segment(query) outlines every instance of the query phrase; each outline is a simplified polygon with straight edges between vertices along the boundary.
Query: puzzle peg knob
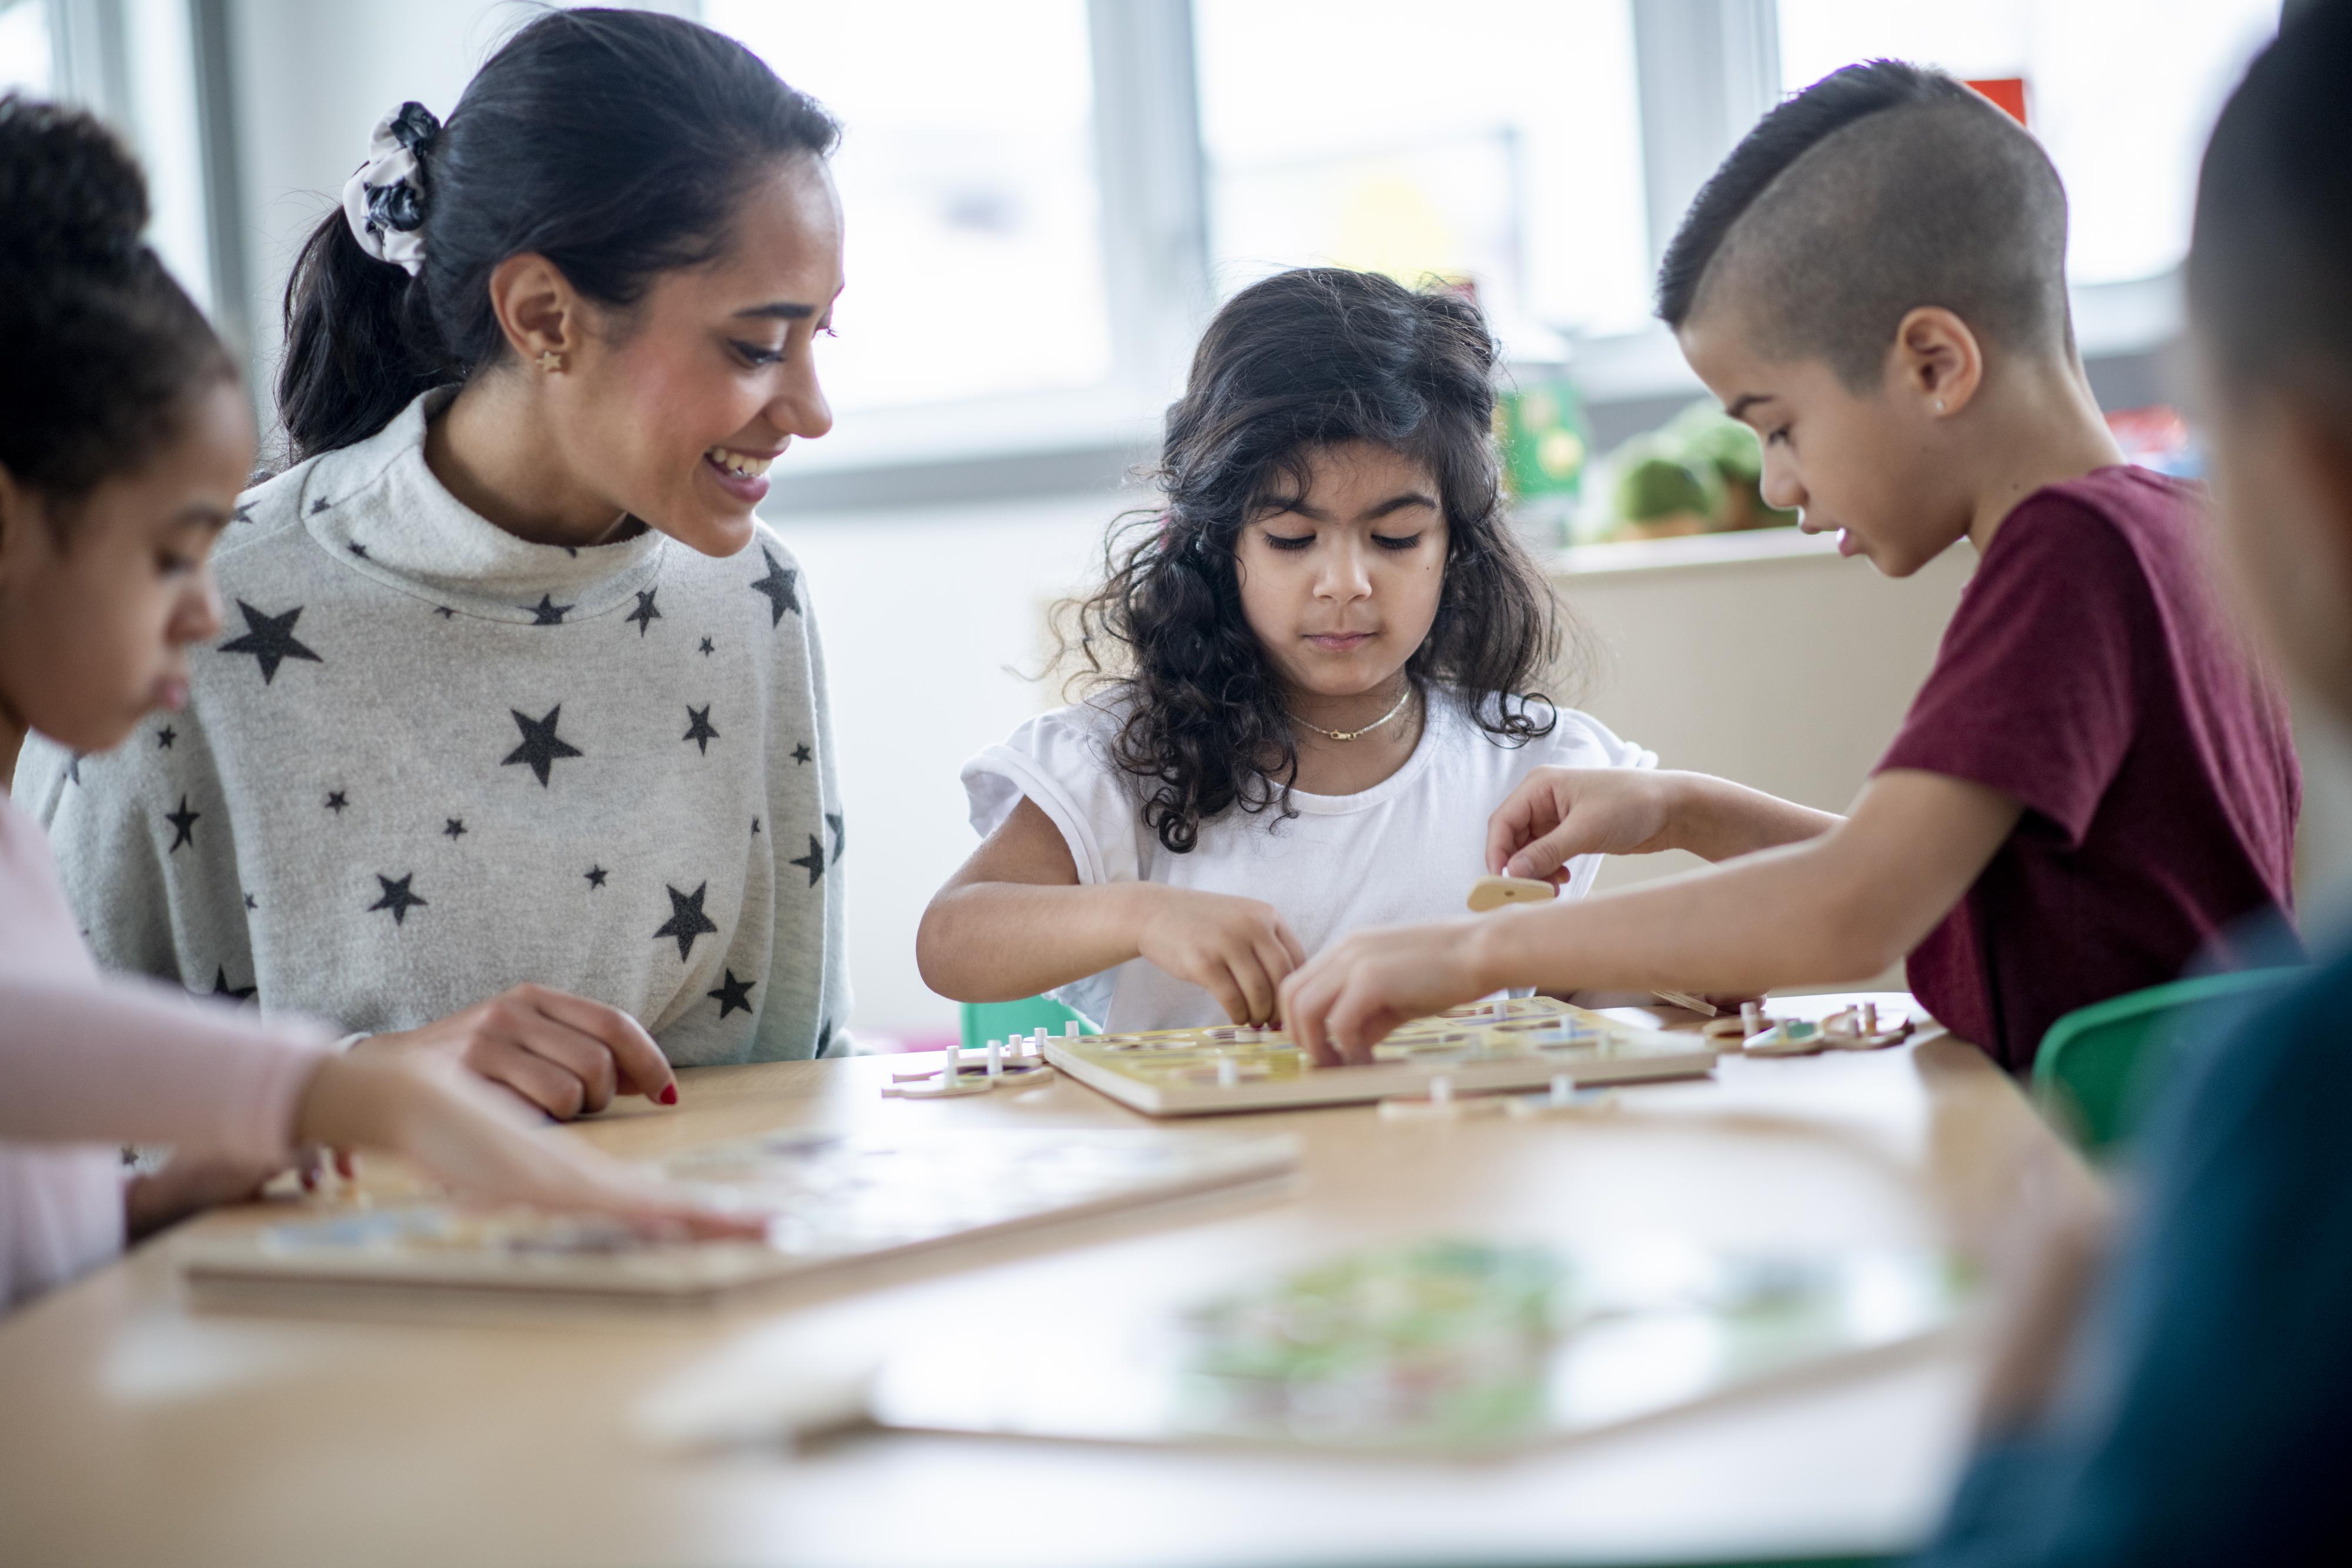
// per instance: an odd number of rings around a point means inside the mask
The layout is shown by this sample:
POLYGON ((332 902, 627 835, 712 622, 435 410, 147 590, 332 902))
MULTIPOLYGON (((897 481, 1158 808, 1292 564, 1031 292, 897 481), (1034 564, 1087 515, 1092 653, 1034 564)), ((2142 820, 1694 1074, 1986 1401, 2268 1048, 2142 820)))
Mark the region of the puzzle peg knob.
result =
POLYGON ((986 1043, 986 1073, 991 1080, 1001 1080, 1003 1075, 1003 1053, 1001 1042, 992 1039, 986 1043))
POLYGON ((1239 1065, 1235 1059, 1229 1056, 1218 1058, 1216 1071, 1218 1087, 1229 1088, 1237 1086, 1240 1081, 1239 1065))
POLYGON ((1553 1076, 1549 1082, 1549 1092, 1550 1103, 1555 1106, 1566 1106, 1571 1103, 1574 1088, 1573 1079, 1570 1075, 1563 1073, 1553 1076))
POLYGON ((1429 1098, 1433 1107, 1442 1107, 1452 1104, 1454 1086, 1450 1076, 1439 1075, 1431 1080, 1429 1087, 1429 1098))

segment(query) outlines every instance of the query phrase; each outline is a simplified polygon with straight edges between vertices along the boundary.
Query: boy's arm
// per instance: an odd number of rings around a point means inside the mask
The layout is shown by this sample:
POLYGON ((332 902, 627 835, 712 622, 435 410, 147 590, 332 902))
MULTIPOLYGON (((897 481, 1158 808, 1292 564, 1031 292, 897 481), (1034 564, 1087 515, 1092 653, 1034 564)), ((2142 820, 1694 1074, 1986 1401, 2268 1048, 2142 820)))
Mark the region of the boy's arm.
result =
POLYGON ((1905 956, 1950 912, 2013 830, 2022 808, 2000 791, 1942 775, 1898 768, 1879 775, 1864 790, 1852 815, 1813 838, 1685 875, 1573 904, 1511 907, 1473 919, 1355 934, 1319 955, 1283 986, 1283 1019, 1318 1060, 1359 1059, 1399 1024, 1508 987, 1533 986, 1549 993, 1666 988, 1716 994, 1759 995, 1775 987, 1864 979, 1905 956))
POLYGON ((1304 959, 1298 942, 1271 906, 1254 900, 1133 881, 1083 886, 1068 845, 1045 812, 1025 797, 933 899, 918 929, 918 965, 926 984, 940 994, 966 1001, 1011 1000, 1039 994, 1142 956, 1209 991, 1236 1022, 1272 1019, 1279 980, 1304 959))
POLYGON ((1501 875, 1557 881, 1570 860, 1584 854, 1643 854, 1681 848, 1713 862, 1818 836, 1839 824, 1843 819, 1712 776, 1693 772, 1546 767, 1532 770, 1489 820, 1488 869, 1501 875))

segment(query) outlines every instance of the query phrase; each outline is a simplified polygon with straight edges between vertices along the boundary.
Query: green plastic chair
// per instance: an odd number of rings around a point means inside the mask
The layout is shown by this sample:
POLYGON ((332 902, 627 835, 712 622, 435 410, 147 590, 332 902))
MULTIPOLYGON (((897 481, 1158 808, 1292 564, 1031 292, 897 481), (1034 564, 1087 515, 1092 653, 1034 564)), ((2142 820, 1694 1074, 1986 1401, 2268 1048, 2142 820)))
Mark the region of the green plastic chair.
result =
POLYGON ((2057 1020, 2044 1036, 2032 1074, 2035 1100, 2090 1153, 2105 1157, 2117 1153, 2138 1132, 2153 1086, 2161 1082, 2205 1014, 2215 1021, 2262 993, 2282 988, 2308 974, 2306 967, 2290 966, 2192 977, 2137 991, 2074 1010, 2057 1020))
POLYGON ((961 1045, 967 1052, 982 1050, 988 1040, 1028 1035, 1041 1026, 1055 1038, 1064 1035, 1067 1022, 1077 1021, 1082 1034, 1100 1033, 1068 1007, 1042 996, 1007 1002, 961 1005, 961 1045))

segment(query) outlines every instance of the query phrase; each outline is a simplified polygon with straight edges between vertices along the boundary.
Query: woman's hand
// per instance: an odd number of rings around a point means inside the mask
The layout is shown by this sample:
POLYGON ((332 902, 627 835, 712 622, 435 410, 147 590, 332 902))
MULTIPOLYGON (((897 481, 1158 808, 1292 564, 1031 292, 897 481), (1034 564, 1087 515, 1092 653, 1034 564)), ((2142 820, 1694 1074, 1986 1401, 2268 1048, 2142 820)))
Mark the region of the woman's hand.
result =
POLYGON ((1675 774, 1633 768, 1577 768, 1544 767, 1532 770, 1490 818, 1486 856, 1493 873, 1559 883, 1570 860, 1586 853, 1637 854, 1672 847, 1675 774))
POLYGON ((610 1215, 648 1228, 677 1228, 698 1237, 755 1237, 765 1233, 764 1217, 720 1213, 702 1207, 688 1195, 609 1158, 566 1134, 534 1124, 529 1113, 439 1052, 414 1051, 328 1057, 306 1087, 298 1113, 297 1139, 340 1149, 364 1147, 398 1154, 459 1196, 480 1201, 610 1215))
POLYGON ((1137 924, 1137 946, 1140 956, 1170 975, 1208 989, 1235 1024, 1269 1022, 1277 1017, 1279 989, 1285 977, 1305 961, 1302 946, 1273 906, 1257 900, 1158 884, 1136 884, 1146 903, 1137 924))
POLYGON ((524 984, 419 1029, 367 1037, 353 1046, 353 1055, 426 1053, 459 1063, 562 1120, 603 1110, 617 1093, 637 1093, 665 1104, 677 1103, 676 1080, 660 1049, 636 1019, 614 1008, 534 984, 524 984))
POLYGON ((1499 988, 1484 976, 1477 948, 1481 936, 1515 915, 1505 909, 1486 915, 1431 925, 1369 929, 1348 936, 1297 971, 1280 987, 1281 1015, 1291 1036, 1321 1065, 1369 1061, 1373 1046, 1403 1023, 1475 999, 1499 988))

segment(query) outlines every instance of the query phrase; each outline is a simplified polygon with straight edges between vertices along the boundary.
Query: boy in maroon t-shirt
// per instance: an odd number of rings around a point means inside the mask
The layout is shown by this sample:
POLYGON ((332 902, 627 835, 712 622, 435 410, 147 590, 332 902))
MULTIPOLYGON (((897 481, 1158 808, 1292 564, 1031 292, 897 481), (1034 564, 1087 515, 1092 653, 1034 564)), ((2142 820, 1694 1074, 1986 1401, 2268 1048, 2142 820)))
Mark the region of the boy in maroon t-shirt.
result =
POLYGON ((1493 816, 1489 869, 1546 878, 1577 854, 1686 849, 1726 865, 1576 904, 1513 907, 1469 921, 1355 934, 1298 969, 1283 986, 1283 1017, 1318 1058, 1359 1057, 1397 1023, 1513 984, 1558 991, 1637 987, 1733 994, 1865 978, 1906 956, 1914 991, 1944 1022, 2021 1072, 2051 1022, 2071 1009, 2170 978, 2221 931, 2248 915, 2288 907, 2299 782, 2284 709, 2210 590, 2200 492, 2122 464, 2074 352, 2064 283, 2065 197, 2054 169, 2022 127, 1942 73, 1885 60, 1840 71, 1765 116, 1702 190, 1664 260, 1659 308, 1699 376, 1763 442, 1765 497, 1893 577, 1906 577, 1965 537, 1981 559, 1902 732, 1846 817, 1821 812, 1699 774, 1538 769, 1493 816))

